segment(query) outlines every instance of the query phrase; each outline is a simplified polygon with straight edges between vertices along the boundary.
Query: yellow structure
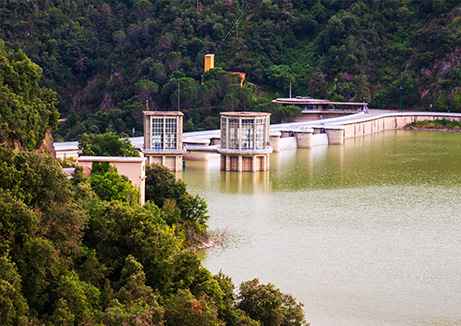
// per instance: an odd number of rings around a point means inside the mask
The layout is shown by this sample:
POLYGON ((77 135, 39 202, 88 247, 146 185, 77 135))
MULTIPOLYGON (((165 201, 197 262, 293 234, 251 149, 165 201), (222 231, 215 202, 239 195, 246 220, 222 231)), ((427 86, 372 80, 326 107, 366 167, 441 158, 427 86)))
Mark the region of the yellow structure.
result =
POLYGON ((228 171, 265 171, 269 169, 269 155, 272 151, 272 147, 268 146, 269 142, 269 135, 270 113, 256 112, 223 112, 221 115, 221 145, 218 151, 221 155, 221 169, 228 171))
POLYGON ((208 54, 206 55, 205 56, 205 67, 204 71, 206 72, 214 68, 214 54, 208 54))
POLYGON ((246 73, 240 72, 230 72, 231 74, 235 74, 240 76, 240 87, 243 87, 243 84, 246 78, 246 73))

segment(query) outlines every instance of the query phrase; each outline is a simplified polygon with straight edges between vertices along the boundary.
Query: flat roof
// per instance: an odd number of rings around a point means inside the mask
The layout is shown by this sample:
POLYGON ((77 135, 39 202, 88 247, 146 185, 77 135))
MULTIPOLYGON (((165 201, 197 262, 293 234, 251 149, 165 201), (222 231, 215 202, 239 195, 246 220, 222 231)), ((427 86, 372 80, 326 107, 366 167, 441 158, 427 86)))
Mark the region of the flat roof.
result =
POLYGON ((77 158, 77 162, 81 161, 98 162, 108 162, 135 163, 141 163, 147 159, 146 157, 121 157, 101 156, 81 156, 77 158))
POLYGON ((293 104, 297 105, 304 104, 320 104, 341 105, 353 105, 357 106, 359 105, 361 106, 369 104, 365 102, 331 102, 328 100, 321 99, 317 99, 305 97, 300 97, 302 98, 278 98, 274 100, 273 101, 273 102, 285 104, 293 104))
POLYGON ((180 111, 143 111, 143 114, 147 116, 183 116, 184 114, 180 111))
POLYGON ((221 112, 220 114, 223 116, 234 116, 250 117, 265 116, 269 116, 270 114, 271 113, 263 112, 221 112))

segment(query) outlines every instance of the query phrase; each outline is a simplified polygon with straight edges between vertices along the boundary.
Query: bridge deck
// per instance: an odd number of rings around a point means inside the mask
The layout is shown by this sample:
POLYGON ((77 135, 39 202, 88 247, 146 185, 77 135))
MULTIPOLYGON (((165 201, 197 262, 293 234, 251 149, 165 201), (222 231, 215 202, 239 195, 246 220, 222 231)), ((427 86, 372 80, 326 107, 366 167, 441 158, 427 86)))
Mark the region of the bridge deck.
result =
MULTIPOLYGON (((461 120, 461 113, 439 112, 402 112, 383 110, 377 110, 371 109, 368 114, 361 112, 345 116, 325 119, 276 124, 270 125, 270 134, 285 131, 294 130, 298 130, 302 128, 317 128, 329 129, 341 126, 345 127, 345 138, 360 136, 371 133, 385 130, 403 128, 403 123, 408 123, 415 120, 434 119, 446 117, 461 120), (390 121, 395 118, 395 122, 390 121), (354 128, 354 132, 350 131, 354 128)), ((202 144, 208 142, 213 138, 220 138, 220 130, 209 130, 205 131, 200 131, 183 133, 183 142, 186 143, 185 148, 186 152, 200 152, 217 153, 217 146, 197 145, 190 144, 192 143, 202 144)), ((78 142, 55 142, 54 147, 58 156, 59 157, 76 155, 79 151, 78 142)), ((137 148, 142 149, 145 138, 141 136, 129 138, 132 144, 137 148)))

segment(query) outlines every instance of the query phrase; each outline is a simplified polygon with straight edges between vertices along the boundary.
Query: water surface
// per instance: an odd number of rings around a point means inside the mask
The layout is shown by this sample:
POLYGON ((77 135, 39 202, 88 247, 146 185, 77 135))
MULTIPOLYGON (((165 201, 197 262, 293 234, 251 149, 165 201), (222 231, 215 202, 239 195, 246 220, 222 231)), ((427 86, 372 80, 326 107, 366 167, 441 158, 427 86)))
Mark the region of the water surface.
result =
POLYGON ((218 155, 207 162, 188 162, 183 177, 192 193, 198 193, 207 200, 211 217, 209 224, 211 230, 218 230, 226 235, 221 245, 204 252, 204 265, 213 273, 223 272, 232 277, 235 284, 257 277, 264 283, 273 283, 284 292, 290 293, 303 303, 307 320, 312 326, 351 325, 461 325, 461 133, 399 131, 388 132, 347 140, 344 145, 317 147, 313 149, 283 151, 271 155, 271 171, 254 173, 220 172, 218 155))

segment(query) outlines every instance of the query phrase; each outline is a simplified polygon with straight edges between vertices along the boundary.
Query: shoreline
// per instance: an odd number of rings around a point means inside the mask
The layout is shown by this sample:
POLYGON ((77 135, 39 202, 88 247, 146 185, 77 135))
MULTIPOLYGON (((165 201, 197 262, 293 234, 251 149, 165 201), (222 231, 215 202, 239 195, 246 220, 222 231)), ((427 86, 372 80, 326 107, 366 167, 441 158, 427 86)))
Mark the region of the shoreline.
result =
POLYGON ((216 246, 216 242, 212 239, 207 239, 203 240, 199 240, 199 244, 195 245, 193 245, 185 246, 184 249, 190 249, 194 251, 195 252, 200 250, 204 250, 215 247, 216 246))
POLYGON ((452 132, 461 132, 461 129, 451 128, 426 128, 428 127, 419 128, 411 126, 406 126, 402 129, 407 130, 426 131, 433 131, 452 132))

